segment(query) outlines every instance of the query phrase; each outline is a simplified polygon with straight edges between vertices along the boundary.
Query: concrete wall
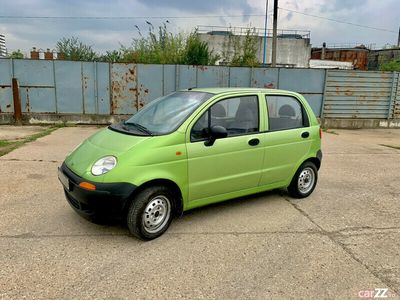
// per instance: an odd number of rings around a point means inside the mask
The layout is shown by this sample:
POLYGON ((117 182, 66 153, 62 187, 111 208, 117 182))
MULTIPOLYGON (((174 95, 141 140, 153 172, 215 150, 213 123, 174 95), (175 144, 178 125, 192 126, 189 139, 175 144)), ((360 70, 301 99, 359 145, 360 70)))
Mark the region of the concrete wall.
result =
MULTIPOLYGON (((309 67, 309 60, 311 57, 311 47, 309 39, 279 38, 277 40, 277 62, 278 66, 287 67, 296 67, 305 68, 309 67)), ((205 33, 200 33, 199 35, 200 39, 208 44, 210 49, 223 57, 224 52, 232 54, 234 50, 233 46, 233 39, 239 39, 240 43, 244 42, 245 36, 233 35, 213 35, 205 33)), ((263 63, 264 41, 264 37, 256 36, 257 42, 257 56, 260 63, 263 63)), ((271 64, 272 44, 272 38, 268 37, 267 40, 267 58, 266 60, 267 64, 271 64)))

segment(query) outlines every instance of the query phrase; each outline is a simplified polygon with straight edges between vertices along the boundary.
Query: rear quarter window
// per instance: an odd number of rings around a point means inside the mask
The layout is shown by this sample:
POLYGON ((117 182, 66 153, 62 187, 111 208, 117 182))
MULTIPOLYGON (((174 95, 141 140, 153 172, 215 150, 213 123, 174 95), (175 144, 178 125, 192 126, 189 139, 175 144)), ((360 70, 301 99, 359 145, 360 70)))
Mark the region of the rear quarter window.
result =
POLYGON ((268 117, 269 131, 285 130, 305 127, 309 127, 309 122, 307 114, 301 102, 296 98, 291 96, 279 95, 266 95, 266 100, 268 112, 268 117))

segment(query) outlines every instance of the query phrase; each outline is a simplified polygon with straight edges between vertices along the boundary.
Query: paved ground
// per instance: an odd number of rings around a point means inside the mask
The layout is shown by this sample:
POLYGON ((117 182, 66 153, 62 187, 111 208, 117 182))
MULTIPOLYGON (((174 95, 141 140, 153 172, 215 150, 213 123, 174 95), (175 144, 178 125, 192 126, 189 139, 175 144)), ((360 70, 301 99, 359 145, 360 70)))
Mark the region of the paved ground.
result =
POLYGON ((46 127, 38 126, 17 126, 5 125, 1 125, 0 128, 0 140, 17 140, 22 139, 30 135, 32 135, 43 131, 47 128, 46 127))
POLYGON ((165 235, 151 242, 141 242, 129 236, 127 229, 120 226, 102 226, 89 223, 75 214, 66 202, 56 175, 56 168, 71 149, 86 137, 98 129, 86 127, 60 128, 50 135, 28 144, 0 158, 0 299, 17 298, 89 299, 94 298, 146 298, 265 299, 269 298, 322 299, 357 299, 359 294, 375 288, 389 288, 389 294, 400 293, 400 150, 380 145, 400 146, 400 130, 360 130, 354 131, 336 130, 336 134, 324 133, 324 159, 317 188, 308 199, 299 201, 291 200, 285 193, 271 192, 191 211, 175 221, 165 235))

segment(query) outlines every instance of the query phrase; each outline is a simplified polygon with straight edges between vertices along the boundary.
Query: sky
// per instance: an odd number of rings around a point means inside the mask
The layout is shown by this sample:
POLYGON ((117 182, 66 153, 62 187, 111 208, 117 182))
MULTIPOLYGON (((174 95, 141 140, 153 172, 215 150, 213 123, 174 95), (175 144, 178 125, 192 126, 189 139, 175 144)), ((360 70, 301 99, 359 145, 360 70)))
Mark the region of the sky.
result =
MULTIPOLYGON (((117 49, 122 45, 129 46, 134 38, 139 36, 138 28, 143 35, 150 29, 146 21, 156 27, 165 22, 170 32, 190 32, 198 25, 264 28, 265 0, 149 0, 4 0, 0 0, 0 34, 5 35, 8 52, 19 49, 26 54, 33 47, 44 49, 55 49, 56 42, 63 37, 75 36, 85 43, 90 45, 98 52, 117 49), (67 19, 61 18, 54 19, 30 18, 9 18, 5 16, 22 17, 80 17, 67 19)), ((320 46, 324 41, 328 44, 374 44, 378 48, 387 44, 396 44, 400 22, 400 0, 279 0, 278 29, 307 30, 311 31, 311 42, 313 46, 320 46), (330 21, 325 18, 341 21, 346 23, 330 21)), ((273 0, 269 0, 268 28, 272 28, 272 16, 273 0)))

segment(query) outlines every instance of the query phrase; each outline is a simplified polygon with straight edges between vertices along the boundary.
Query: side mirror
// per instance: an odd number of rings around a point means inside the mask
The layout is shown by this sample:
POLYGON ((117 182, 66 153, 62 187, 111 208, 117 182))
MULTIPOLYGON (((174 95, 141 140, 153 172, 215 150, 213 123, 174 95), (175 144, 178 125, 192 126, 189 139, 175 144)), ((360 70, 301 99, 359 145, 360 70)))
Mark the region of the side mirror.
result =
POLYGON ((212 146, 214 143, 216 139, 219 139, 227 137, 228 134, 226 128, 225 128, 222 126, 214 126, 210 128, 209 139, 205 142, 205 146, 212 146))

